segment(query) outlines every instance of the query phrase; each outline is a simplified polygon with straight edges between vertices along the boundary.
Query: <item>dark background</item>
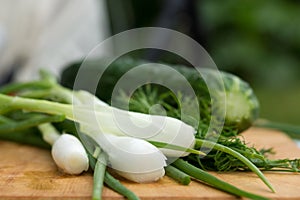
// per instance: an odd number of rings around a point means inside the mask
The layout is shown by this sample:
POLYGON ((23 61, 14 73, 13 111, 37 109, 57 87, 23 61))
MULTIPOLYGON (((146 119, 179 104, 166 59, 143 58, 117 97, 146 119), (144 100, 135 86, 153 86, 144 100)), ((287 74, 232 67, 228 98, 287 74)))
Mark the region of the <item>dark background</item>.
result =
MULTIPOLYGON (((206 49, 217 65, 220 70, 228 71, 241 77, 251 84, 261 103, 261 116, 275 121, 284 122, 300 125, 300 19, 300 2, 293 0, 280 1, 276 0, 247 0, 243 1, 229 0, 225 1, 209 0, 124 0, 107 0, 107 7, 109 12, 111 33, 115 34, 136 27, 156 26, 174 29, 188 35, 197 41, 206 49)), ((158 59, 168 61, 168 56, 153 52, 145 58, 152 60, 158 59)))

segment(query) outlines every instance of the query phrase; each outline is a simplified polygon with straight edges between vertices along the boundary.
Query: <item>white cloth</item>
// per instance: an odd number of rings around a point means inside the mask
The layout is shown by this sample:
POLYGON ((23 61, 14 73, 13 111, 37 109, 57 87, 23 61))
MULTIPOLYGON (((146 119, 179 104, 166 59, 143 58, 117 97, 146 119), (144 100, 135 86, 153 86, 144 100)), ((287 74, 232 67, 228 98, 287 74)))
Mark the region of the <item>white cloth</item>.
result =
POLYGON ((36 78, 38 74, 39 68, 45 68, 57 75, 58 75, 64 66, 71 62, 85 57, 89 51, 109 35, 107 19, 107 14, 104 0, 9 0, 0 0, 0 79, 13 65, 19 65, 15 78, 17 80, 28 80, 36 78))

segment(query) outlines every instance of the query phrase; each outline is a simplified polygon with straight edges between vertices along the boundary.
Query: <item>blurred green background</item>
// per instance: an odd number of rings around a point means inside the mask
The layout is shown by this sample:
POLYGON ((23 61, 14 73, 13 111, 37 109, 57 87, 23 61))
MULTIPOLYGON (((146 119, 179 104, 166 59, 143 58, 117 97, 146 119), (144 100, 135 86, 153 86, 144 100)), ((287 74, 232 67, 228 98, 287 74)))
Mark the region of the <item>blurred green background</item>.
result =
POLYGON ((247 0, 243 1, 229 0, 225 1, 209 0, 149 0, 145 1, 137 0, 107 0, 107 4, 110 17, 110 25, 112 34, 118 33, 132 28, 150 26, 156 26, 170 28, 179 31, 188 35, 197 41, 208 51, 220 70, 228 71, 241 77, 251 84, 261 103, 261 117, 280 122, 285 122, 297 125, 300 125, 300 31, 300 1, 290 0, 283 1, 275 0, 247 0))

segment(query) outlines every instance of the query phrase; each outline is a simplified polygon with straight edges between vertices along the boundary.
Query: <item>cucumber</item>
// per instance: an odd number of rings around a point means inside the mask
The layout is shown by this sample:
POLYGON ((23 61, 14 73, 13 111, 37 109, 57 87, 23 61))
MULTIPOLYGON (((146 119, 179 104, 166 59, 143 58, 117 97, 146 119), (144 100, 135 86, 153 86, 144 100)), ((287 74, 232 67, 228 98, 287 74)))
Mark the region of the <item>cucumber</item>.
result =
MULTIPOLYGON (((223 83, 219 83, 217 79, 219 73, 211 69, 203 69, 200 74, 196 69, 178 65, 171 65, 167 64, 186 78, 197 96, 200 112, 202 122, 207 123, 211 120, 212 104, 217 105, 214 107, 220 109, 220 112, 226 111, 225 118, 225 128, 229 127, 233 128, 239 132, 243 131, 250 127, 259 115, 259 104, 258 100, 249 84, 238 77, 232 74, 224 72, 220 72, 223 83), (216 87, 209 91, 205 79, 215 83, 216 87), (226 95, 226 101, 221 100, 222 95, 226 95), (224 83, 224 87, 220 86, 224 83)), ((169 70, 165 70, 165 68, 154 64, 150 64, 141 71, 127 73, 128 71, 148 62, 124 57, 116 60, 106 68, 105 63, 103 59, 85 60, 83 68, 81 60, 66 67, 61 74, 61 84, 72 89, 80 67, 80 77, 85 80, 80 81, 80 88, 74 89, 84 89, 94 93, 95 88, 91 87, 97 83, 96 94, 99 98, 109 103, 111 100, 114 88, 121 77, 125 74, 128 81, 123 83, 118 89, 126 91, 131 91, 137 88, 133 87, 140 82, 145 83, 152 82, 154 79, 164 86, 152 84, 152 88, 158 89, 158 93, 162 94, 166 92, 165 86, 170 86, 185 95, 186 91, 185 81, 177 76, 172 76, 169 70)), ((175 102, 167 102, 171 104, 175 102)))

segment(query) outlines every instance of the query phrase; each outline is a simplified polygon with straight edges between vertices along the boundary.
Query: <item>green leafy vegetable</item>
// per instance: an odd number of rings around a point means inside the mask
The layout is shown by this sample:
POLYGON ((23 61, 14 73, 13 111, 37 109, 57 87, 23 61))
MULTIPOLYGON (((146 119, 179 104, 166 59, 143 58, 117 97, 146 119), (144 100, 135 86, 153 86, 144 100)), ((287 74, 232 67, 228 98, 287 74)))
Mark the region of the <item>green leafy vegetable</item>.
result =
MULTIPOLYGON (((259 104, 253 92, 249 85, 237 77, 221 71, 221 76, 224 83, 224 91, 216 89, 210 94, 203 78, 214 80, 219 75, 215 71, 207 70, 203 71, 202 77, 196 70, 178 66, 172 66, 188 80, 196 92, 196 96, 190 96, 180 89, 181 83, 179 79, 170 77, 167 73, 154 66, 148 69, 142 74, 131 74, 146 80, 150 73, 163 82, 160 83, 174 84, 179 90, 171 91, 156 84, 146 84, 131 94, 127 90, 130 84, 120 88, 114 101, 110 102, 113 88, 120 77, 134 66, 145 62, 126 59, 114 63, 105 71, 100 83, 97 95, 104 100, 120 108, 125 109, 129 106, 129 110, 137 112, 139 117, 145 116, 139 113, 170 116, 174 122, 172 126, 180 119, 196 129, 195 137, 192 135, 196 145, 186 147, 160 140, 150 140, 146 143, 166 150, 184 152, 185 157, 164 168, 167 175, 182 184, 187 185, 192 177, 211 186, 234 195, 257 199, 266 199, 266 198, 244 191, 209 174, 206 170, 227 171, 242 170, 246 171, 253 170, 273 192, 273 187, 259 170, 274 170, 299 171, 299 160, 270 160, 265 157, 269 150, 257 150, 253 147, 249 147, 244 143, 237 134, 249 127, 258 116, 259 104), (225 117, 225 123, 220 136, 219 132, 208 131, 210 121, 223 125, 218 113, 223 113, 225 108, 228 112, 225 117), (221 99, 225 95, 227 99, 226 104, 221 99), (201 110, 200 115, 197 111, 197 107, 201 110), (205 157, 202 151, 206 153, 205 157)), ((68 132, 78 137, 80 131, 89 131, 93 129, 90 118, 87 118, 91 102, 96 102, 97 106, 94 114, 101 116, 101 120, 106 119, 111 109, 115 109, 86 92, 72 91, 59 85, 51 75, 42 72, 42 80, 24 83, 14 83, 0 89, 4 93, 9 95, 0 94, 0 138, 13 140, 19 142, 20 137, 13 137, 16 131, 24 135, 30 130, 40 128, 42 133, 43 123, 52 123, 61 132, 68 132), (80 111, 81 118, 74 116, 74 108, 70 103, 77 105, 84 105, 80 111), (45 120, 34 120, 36 116, 41 117, 45 120), (79 123, 80 129, 75 128, 79 123), (75 93, 76 98, 72 99, 75 93), (11 137, 7 137, 9 133, 11 137)), ((94 184, 93 199, 100 199, 103 183, 129 199, 138 199, 138 197, 107 172, 104 164, 95 158, 104 154, 96 150, 102 145, 94 135, 82 135, 89 139, 84 141, 92 147, 93 155, 88 153, 90 165, 94 172, 94 184)), ((65 71, 62 78, 63 83, 73 85, 80 62, 65 71)), ((101 61, 88 61, 90 74, 97 75, 102 70, 101 61)), ((29 144, 42 146, 44 142, 39 134, 30 136, 29 144)), ((115 133, 114 127, 108 127, 104 130, 115 133)), ((122 136, 122 140, 128 140, 122 136)), ((111 122, 109 126, 114 126, 111 122)), ((189 129, 194 133, 194 129, 189 129)))

